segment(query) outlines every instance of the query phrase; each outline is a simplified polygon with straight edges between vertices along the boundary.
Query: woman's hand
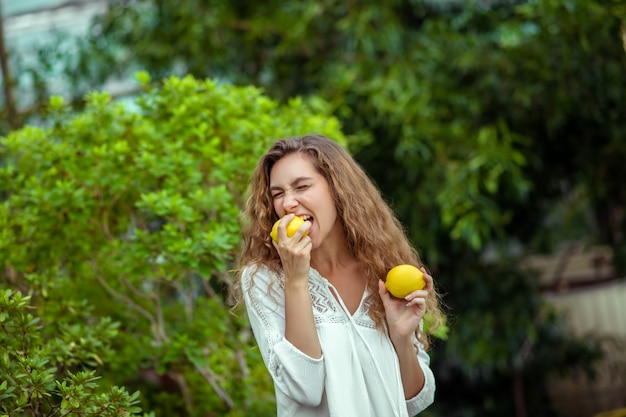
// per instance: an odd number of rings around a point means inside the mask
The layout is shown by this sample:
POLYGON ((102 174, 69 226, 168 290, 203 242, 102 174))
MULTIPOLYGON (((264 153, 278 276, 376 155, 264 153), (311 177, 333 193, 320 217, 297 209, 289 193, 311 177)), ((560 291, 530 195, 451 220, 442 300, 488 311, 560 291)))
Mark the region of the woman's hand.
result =
POLYGON ((305 222, 291 238, 287 236, 286 227, 293 218, 294 214, 284 216, 278 226, 278 243, 272 241, 279 254, 285 277, 285 338, 295 347, 308 356, 318 359, 322 357, 322 351, 314 320, 312 304, 308 286, 312 245, 311 238, 303 235, 311 228, 311 222, 305 222))
POLYGON ((389 329, 389 335, 395 346, 412 339, 414 334, 423 318, 426 311, 426 301, 433 288, 433 280, 423 267, 419 269, 424 273, 425 287, 421 290, 417 290, 407 295, 403 300, 392 296, 387 290, 383 281, 379 280, 379 292, 385 309, 386 319, 389 329))
POLYGON ((272 240, 273 245, 277 250, 281 260, 286 281, 301 281, 308 282, 311 257, 312 242, 309 236, 304 235, 311 228, 311 223, 307 221, 300 227, 292 237, 288 237, 286 227, 296 214, 291 213, 283 217, 278 226, 278 243, 272 240))
POLYGON ((414 335, 424 317, 426 310, 426 303, 429 293, 434 289, 432 277, 423 268, 419 268, 424 274, 425 288, 412 292, 403 299, 394 298, 387 290, 383 281, 379 280, 379 291, 385 310, 390 338, 398 357, 405 398, 409 399, 421 392, 425 383, 425 375, 417 358, 416 346, 412 343, 414 335))

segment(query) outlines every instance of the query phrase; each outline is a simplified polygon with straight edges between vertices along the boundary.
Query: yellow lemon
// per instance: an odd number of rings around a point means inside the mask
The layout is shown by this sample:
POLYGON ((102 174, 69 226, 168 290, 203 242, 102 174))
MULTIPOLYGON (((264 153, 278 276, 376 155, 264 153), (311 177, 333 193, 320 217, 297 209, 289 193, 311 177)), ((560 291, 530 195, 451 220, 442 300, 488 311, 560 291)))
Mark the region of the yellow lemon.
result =
MULTIPOLYGON (((290 222, 287 226, 287 236, 292 237, 296 232, 303 223, 304 225, 304 220, 296 215, 290 222)), ((270 235, 275 242, 278 242, 278 225, 282 219, 275 222, 272 228, 270 235)), ((304 235, 304 236, 308 235, 308 230, 304 235)))
POLYGON ((423 289, 425 286, 424 274, 415 266, 406 264, 402 264, 395 267, 390 270, 387 275, 385 284, 387 289, 394 297, 403 298, 414 291, 423 289))

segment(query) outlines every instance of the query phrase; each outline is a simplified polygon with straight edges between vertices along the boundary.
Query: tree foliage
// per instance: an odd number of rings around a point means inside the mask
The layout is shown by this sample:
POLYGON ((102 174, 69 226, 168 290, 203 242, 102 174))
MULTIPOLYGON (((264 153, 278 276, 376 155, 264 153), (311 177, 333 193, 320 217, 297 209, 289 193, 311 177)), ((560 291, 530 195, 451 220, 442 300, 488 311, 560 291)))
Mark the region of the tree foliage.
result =
POLYGON ((47 315, 50 322, 42 323, 39 317, 32 315, 31 297, 10 289, 0 291, 0 343, 3 348, 0 365, 0 413, 4 416, 49 416, 58 414, 69 416, 89 416, 93 415, 115 417, 122 415, 139 415, 139 392, 130 394, 123 388, 112 386, 108 391, 98 390, 96 370, 102 365, 101 356, 111 355, 111 341, 117 334, 118 325, 107 318, 89 321, 88 308, 68 311, 64 309, 47 315))
MULTIPOLYGON (((145 404, 158 415, 270 415, 274 413, 272 385, 241 309, 231 312, 227 289, 233 278, 233 266, 239 250, 239 213, 243 206, 248 177, 261 153, 277 138, 310 131, 322 132, 346 144, 337 120, 297 98, 281 105, 253 87, 235 87, 209 80, 199 81, 191 77, 167 79, 161 88, 150 89, 148 74, 140 74, 148 90, 131 102, 112 102, 106 93, 90 93, 85 110, 72 115, 59 97, 51 100, 50 127, 25 127, 2 139, 0 226, 0 266, 6 273, 1 287, 12 287, 31 295, 37 315, 46 326, 40 340, 33 329, 28 332, 34 350, 26 358, 39 364, 36 376, 17 376, 18 370, 2 368, 3 390, 29 389, 40 393, 51 392, 54 379, 58 377, 57 396, 63 397, 61 409, 80 408, 85 394, 77 389, 101 393, 118 383, 141 391, 145 404), (102 390, 94 386, 97 371, 102 390)), ((16 353, 21 339, 10 339, 21 332, 3 327, 2 340, 10 340, 16 353)), ((119 404, 131 404, 138 399, 113 390, 119 404)), ((5 356, 5 365, 16 360, 5 356)))
MULTIPOLYGON (((395 204, 413 232, 429 239, 442 229, 476 249, 501 236, 506 227, 521 225, 509 233, 528 242, 553 203, 582 185, 596 215, 601 240, 616 244, 625 222, 608 222, 624 204, 623 190, 613 178, 624 179, 620 161, 624 154, 624 135, 620 120, 625 96, 620 81, 626 65, 622 37, 623 3, 619 0, 606 2, 567 0, 466 2, 454 1, 399 0, 391 2, 271 1, 267 2, 194 0, 172 1, 139 0, 131 5, 124 1, 113 2, 107 14, 96 19, 91 36, 81 42, 81 51, 65 71, 81 96, 85 91, 84 80, 100 81, 141 68, 158 78, 174 73, 216 77, 236 83, 263 86, 272 97, 283 98, 314 93, 329 101, 351 135, 360 136, 370 144, 357 154, 395 204), (427 213, 438 214, 436 224, 413 208, 417 199, 427 213)), ((434 261, 440 255, 436 241, 420 240, 429 249, 434 261)))

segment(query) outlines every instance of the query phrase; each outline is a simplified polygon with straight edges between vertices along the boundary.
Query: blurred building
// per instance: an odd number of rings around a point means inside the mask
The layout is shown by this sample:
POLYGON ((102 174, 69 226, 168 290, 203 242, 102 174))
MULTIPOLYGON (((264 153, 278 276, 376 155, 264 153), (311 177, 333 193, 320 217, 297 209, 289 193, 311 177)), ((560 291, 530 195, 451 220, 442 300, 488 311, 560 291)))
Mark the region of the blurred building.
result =
POLYGON ((46 42, 49 38, 50 34, 56 31, 61 31, 68 34, 79 35, 87 31, 90 20, 94 15, 104 12, 108 4, 108 0, 1 0, 5 31, 6 42, 21 53, 26 53, 38 44, 46 42))
MULTIPOLYGON (((16 85, 15 92, 18 107, 27 107, 32 100, 33 88, 33 80, 31 74, 23 69, 37 66, 41 60, 40 52, 46 48, 66 57, 71 57, 74 52, 72 38, 84 36, 88 33, 93 17, 107 10, 110 0, 1 0, 5 42, 8 51, 12 77, 16 85)), ((51 94, 63 95, 67 90, 68 80, 63 77, 61 63, 58 59, 58 67, 52 65, 46 78, 51 94)), ((116 80, 107 85, 105 89, 113 94, 128 89, 128 81, 121 82, 116 80)))
MULTIPOLYGON (((591 417, 601 412, 626 407, 626 281, 614 268, 614 253, 611 247, 591 245, 581 241, 571 243, 558 252, 549 256, 537 255, 526 258, 523 265, 539 273, 541 285, 545 296, 551 305, 565 315, 572 333, 583 338, 600 339, 606 358, 595 366, 595 375, 590 377, 581 370, 565 376, 554 375, 548 384, 549 393, 556 409, 566 417, 591 417)), ((614 417, 626 415, 626 411, 623 409, 614 417)))

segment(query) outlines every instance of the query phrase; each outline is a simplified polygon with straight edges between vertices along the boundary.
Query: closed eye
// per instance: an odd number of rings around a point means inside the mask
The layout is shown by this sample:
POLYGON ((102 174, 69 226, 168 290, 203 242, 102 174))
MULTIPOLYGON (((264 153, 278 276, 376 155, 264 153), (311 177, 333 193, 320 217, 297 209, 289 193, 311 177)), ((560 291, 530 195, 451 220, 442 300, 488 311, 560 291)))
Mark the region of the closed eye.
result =
POLYGON ((272 194, 272 198, 277 199, 275 198, 279 198, 285 193, 281 192, 277 192, 272 194))

